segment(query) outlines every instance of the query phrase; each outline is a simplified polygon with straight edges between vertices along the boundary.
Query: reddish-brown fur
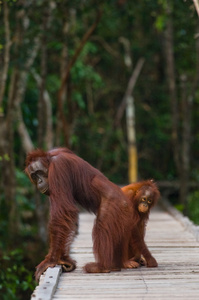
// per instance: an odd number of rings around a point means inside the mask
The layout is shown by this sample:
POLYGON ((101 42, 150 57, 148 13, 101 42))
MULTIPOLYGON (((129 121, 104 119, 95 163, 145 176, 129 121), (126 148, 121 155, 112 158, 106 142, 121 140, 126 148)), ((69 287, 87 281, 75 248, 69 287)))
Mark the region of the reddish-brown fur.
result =
POLYGON ((132 206, 132 222, 131 237, 129 243, 128 260, 122 265, 126 268, 131 268, 138 267, 140 262, 141 254, 144 258, 148 267, 156 267, 157 263, 155 259, 151 254, 144 240, 146 223, 147 223, 149 216, 151 207, 153 207, 157 202, 160 196, 159 191, 155 183, 151 180, 146 180, 148 181, 143 181, 136 183, 131 184, 122 188, 122 190, 126 196, 130 199, 132 206), (150 198, 152 202, 147 213, 142 213, 138 211, 138 206, 142 197, 146 192, 150 194, 150 198))
POLYGON ((75 263, 69 256, 70 247, 75 235, 78 218, 78 210, 77 205, 80 205, 88 211, 93 212, 96 216, 93 232, 93 249, 96 260, 96 263, 89 263, 84 268, 86 272, 109 272, 112 270, 119 270, 123 266, 123 262, 128 259, 128 242, 130 237, 130 233, 129 229, 132 217, 129 198, 124 195, 121 189, 111 182, 99 171, 69 150, 65 148, 59 148, 46 152, 39 150, 33 151, 27 156, 26 163, 26 173, 28 173, 28 166, 33 162, 39 160, 48 170, 48 179, 50 195, 50 219, 49 223, 50 245, 49 252, 43 261, 37 266, 36 275, 37 280, 43 272, 49 267, 55 266, 57 264, 62 264, 73 263, 75 269, 75 263))

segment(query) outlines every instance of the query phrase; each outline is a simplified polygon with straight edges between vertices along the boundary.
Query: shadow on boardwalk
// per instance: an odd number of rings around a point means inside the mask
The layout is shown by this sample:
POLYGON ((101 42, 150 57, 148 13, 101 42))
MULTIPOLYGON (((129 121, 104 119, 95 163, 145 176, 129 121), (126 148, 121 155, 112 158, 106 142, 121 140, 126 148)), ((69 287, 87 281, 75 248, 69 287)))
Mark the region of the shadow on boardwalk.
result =
POLYGON ((131 270, 124 270, 107 274, 87 274, 83 273, 82 268, 87 262, 93 261, 91 233, 93 225, 94 216, 84 212, 80 216, 80 223, 79 234, 73 245, 72 252, 72 256, 77 262, 78 267, 74 272, 68 273, 63 273, 59 277, 60 271, 59 267, 48 269, 46 276, 43 276, 39 285, 31 298, 43 300, 52 299, 121 299, 171 299, 199 299, 199 243, 193 233, 186 229, 183 225, 178 214, 176 219, 171 213, 175 213, 171 208, 170 213, 158 206, 151 213, 146 232, 146 241, 153 255, 157 260, 159 264, 158 268, 149 268, 143 267, 131 270))

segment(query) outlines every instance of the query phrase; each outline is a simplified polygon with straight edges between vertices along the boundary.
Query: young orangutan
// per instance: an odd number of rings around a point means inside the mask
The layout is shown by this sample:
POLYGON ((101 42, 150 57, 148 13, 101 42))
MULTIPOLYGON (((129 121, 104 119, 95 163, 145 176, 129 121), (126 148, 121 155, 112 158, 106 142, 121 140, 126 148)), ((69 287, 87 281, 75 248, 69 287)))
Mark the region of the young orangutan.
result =
POLYGON ((126 196, 130 199, 132 205, 133 213, 132 220, 133 224, 129 244, 128 260, 123 263, 123 268, 135 268, 140 266, 140 264, 146 264, 147 267, 157 267, 158 265, 155 259, 151 254, 144 240, 145 234, 145 229, 149 216, 151 208, 156 204, 158 199, 160 195, 159 191, 155 183, 151 180, 144 181, 130 184, 122 188, 122 190, 126 196))

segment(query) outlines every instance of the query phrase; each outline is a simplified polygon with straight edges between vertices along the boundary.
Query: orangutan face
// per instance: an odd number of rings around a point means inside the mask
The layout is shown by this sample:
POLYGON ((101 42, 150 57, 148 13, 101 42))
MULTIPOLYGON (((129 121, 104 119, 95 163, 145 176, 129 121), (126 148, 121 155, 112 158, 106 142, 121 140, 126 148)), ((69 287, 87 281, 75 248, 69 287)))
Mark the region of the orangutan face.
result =
POLYGON ((35 184, 35 185, 39 191, 43 194, 49 195, 50 194, 49 190, 48 177, 48 169, 45 167, 43 165, 40 160, 38 160, 33 162, 29 165, 28 166, 25 171, 29 177, 32 183, 35 184))
POLYGON ((144 190, 140 198, 138 206, 138 211, 142 213, 146 213, 149 212, 150 209, 153 203, 153 193, 151 189, 149 187, 145 192, 144 190))

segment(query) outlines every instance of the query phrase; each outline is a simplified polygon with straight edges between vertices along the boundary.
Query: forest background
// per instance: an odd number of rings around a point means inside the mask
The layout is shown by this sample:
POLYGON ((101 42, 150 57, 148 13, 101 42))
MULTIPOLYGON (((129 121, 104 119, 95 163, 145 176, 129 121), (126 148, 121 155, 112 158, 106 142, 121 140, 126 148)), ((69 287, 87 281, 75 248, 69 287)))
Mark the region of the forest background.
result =
POLYGON ((47 150, 57 146, 66 146, 100 170, 112 181, 121 185, 127 184, 132 177, 129 173, 133 156, 134 176, 137 180, 152 178, 158 182, 162 195, 199 225, 199 193, 197 189, 199 176, 199 44, 199 21, 193 0, 142 0, 138 1, 118 0, 105 1, 85 0, 74 1, 62 0, 4 0, 0 4, 0 192, 0 298, 6 300, 19 299, 28 299, 35 284, 33 278, 34 268, 46 254, 47 238, 48 200, 37 192, 24 174, 24 163, 27 152, 40 147, 47 150))

